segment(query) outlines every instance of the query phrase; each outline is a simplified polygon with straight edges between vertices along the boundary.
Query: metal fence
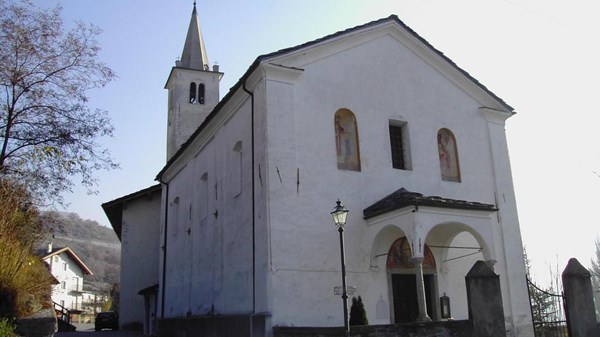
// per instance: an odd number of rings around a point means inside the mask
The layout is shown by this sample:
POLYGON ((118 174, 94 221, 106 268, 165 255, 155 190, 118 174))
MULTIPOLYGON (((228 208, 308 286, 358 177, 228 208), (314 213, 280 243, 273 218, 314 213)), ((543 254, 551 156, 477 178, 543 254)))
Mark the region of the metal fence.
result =
POLYGON ((569 337, 567 320, 564 307, 565 303, 563 294, 550 293, 551 289, 544 290, 539 287, 528 278, 527 279, 530 304, 533 322, 535 337, 569 337))

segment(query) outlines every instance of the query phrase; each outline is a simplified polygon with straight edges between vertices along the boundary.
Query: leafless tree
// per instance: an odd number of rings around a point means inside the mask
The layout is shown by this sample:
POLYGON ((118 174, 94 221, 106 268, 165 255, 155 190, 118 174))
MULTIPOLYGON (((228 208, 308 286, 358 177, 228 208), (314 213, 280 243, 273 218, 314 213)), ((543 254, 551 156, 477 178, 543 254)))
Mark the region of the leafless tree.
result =
POLYGON ((28 0, 0 0, 0 86, 2 91, 0 98, 0 176, 12 179, 26 185, 32 196, 44 202, 62 202, 61 192, 72 190, 74 176, 92 193, 97 182, 94 174, 97 170, 116 168, 107 149, 103 149, 98 143, 99 137, 112 136, 113 127, 106 111, 91 109, 88 105, 88 90, 103 87, 115 78, 114 72, 105 64, 98 59, 100 49, 96 38, 101 32, 99 28, 77 21, 73 29, 65 30, 61 16, 62 8, 58 6, 50 10, 39 8, 28 0))
POLYGON ((596 248, 595 253, 595 257, 591 261, 591 266, 590 271, 592 278, 592 283, 594 300, 596 308, 596 315, 598 320, 600 320, 600 238, 596 238, 595 245, 596 248))

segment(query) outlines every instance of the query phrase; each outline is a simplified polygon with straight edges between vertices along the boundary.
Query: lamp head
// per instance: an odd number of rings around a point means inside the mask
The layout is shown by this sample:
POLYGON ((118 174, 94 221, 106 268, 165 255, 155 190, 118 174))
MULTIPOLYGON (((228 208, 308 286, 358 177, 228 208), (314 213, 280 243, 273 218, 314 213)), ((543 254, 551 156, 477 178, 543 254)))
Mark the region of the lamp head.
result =
POLYGON ((336 207, 335 207, 333 212, 331 212, 334 222, 337 227, 342 227, 346 224, 346 220, 347 214, 349 210, 345 208, 346 207, 342 205, 340 200, 338 199, 336 203, 337 203, 336 207))

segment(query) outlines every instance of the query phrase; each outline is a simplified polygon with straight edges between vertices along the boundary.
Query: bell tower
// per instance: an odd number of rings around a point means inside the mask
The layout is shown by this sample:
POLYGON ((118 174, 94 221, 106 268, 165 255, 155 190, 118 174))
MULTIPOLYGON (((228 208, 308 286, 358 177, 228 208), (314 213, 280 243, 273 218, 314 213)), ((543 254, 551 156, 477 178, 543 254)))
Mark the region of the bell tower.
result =
POLYGON ((219 83, 223 75, 216 64, 210 69, 207 55, 197 13, 195 0, 189 26, 181 57, 172 68, 165 86, 168 91, 168 116, 167 139, 167 161, 173 156, 203 122, 219 101, 219 83))

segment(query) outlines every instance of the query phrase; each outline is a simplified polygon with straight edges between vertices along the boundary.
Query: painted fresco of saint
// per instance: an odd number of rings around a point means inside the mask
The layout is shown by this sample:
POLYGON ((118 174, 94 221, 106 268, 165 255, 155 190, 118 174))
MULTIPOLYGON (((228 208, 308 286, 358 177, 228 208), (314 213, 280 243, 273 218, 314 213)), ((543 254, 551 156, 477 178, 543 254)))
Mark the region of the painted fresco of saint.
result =
POLYGON ((339 169, 360 171, 360 160, 358 142, 358 134, 356 126, 356 121, 354 115, 348 110, 343 109, 336 112, 334 122, 335 131, 336 149, 337 164, 339 169))
POLYGON ((454 136, 450 130, 444 128, 439 130, 437 136, 438 150, 440 165, 442 180, 460 182, 461 180, 458 159, 457 147, 454 136))

